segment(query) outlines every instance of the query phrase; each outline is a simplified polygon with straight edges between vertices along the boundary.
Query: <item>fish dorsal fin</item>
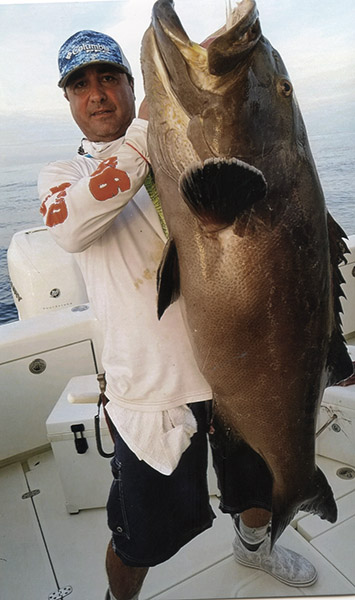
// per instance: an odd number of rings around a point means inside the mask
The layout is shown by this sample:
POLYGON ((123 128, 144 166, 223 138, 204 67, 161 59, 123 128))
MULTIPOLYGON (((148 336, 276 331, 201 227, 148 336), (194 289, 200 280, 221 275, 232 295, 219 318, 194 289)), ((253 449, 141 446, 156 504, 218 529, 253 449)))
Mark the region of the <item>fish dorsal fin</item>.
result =
POLYGON ((332 279, 334 318, 329 350, 328 359, 329 385, 332 385, 352 375, 353 371, 352 361, 347 351, 342 331, 341 317, 342 309, 340 301, 340 297, 345 295, 340 285, 345 282, 339 268, 340 263, 346 260, 344 255, 349 252, 348 248, 344 240, 347 236, 343 230, 328 212, 327 217, 332 279))
POLYGON ((232 225, 237 217, 250 208, 257 202, 263 199, 266 195, 267 187, 263 174, 257 168, 237 159, 208 159, 202 164, 194 165, 181 175, 179 185, 181 195, 192 211, 205 226, 211 224, 224 227, 232 225))
POLYGON ((173 239, 170 237, 165 246, 161 262, 158 271, 157 277, 158 299, 158 318, 160 319, 168 306, 178 299, 180 292, 180 278, 178 257, 175 243, 173 239))

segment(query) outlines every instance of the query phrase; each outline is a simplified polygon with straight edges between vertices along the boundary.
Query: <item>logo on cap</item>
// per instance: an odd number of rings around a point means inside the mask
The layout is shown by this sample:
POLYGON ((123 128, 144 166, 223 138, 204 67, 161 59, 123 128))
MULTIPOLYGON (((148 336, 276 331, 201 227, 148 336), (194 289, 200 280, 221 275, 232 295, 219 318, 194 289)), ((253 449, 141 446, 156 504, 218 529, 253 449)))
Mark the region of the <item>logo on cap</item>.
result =
POLYGON ((83 44, 79 46, 74 46, 72 50, 68 51, 68 52, 65 57, 69 61, 71 57, 76 55, 83 51, 86 51, 87 53, 92 52, 98 53, 99 52, 103 52, 107 54, 111 53, 110 52, 110 48, 101 44, 83 44))

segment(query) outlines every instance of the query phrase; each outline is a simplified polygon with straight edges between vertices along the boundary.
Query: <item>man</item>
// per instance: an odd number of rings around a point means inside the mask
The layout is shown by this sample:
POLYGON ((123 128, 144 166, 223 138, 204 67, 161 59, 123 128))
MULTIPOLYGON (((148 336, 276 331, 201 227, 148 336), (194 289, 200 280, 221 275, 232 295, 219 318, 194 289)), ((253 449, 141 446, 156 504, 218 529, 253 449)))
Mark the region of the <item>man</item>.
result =
POLYGON ((268 527, 271 505, 271 478, 262 460, 244 444, 237 444, 230 433, 211 414, 211 390, 197 368, 178 301, 174 303, 159 322, 156 315, 156 273, 166 239, 165 223, 158 203, 154 205, 143 184, 148 181, 149 163, 146 140, 148 109, 144 100, 135 119, 134 90, 131 68, 119 45, 110 37, 94 31, 81 31, 68 38, 59 51, 60 85, 69 104, 74 119, 85 136, 75 159, 48 164, 39 176, 39 190, 44 221, 60 246, 75 255, 84 276, 90 301, 102 328, 104 339, 102 362, 106 373, 106 409, 115 431, 115 456, 112 461, 113 482, 107 506, 108 522, 112 535, 106 558, 109 587, 106 600, 130 600, 137 597, 149 567, 167 560, 191 539, 212 525, 214 515, 209 504, 206 476, 207 458, 207 434, 209 430, 221 494, 221 509, 232 514, 236 531, 234 554, 237 562, 264 570, 285 583, 296 586, 312 585, 317 577, 314 567, 300 555, 276 545, 271 554, 268 527))

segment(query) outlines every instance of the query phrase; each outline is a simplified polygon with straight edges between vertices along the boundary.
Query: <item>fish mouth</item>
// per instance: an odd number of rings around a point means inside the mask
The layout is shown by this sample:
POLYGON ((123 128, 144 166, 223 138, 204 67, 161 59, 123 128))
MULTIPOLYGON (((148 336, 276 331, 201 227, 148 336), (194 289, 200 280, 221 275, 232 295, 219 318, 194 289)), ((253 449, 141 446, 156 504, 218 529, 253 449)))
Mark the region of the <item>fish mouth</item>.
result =
POLYGON ((242 59, 247 54, 255 47, 261 36, 261 27, 257 8, 254 0, 243 0, 228 14, 225 27, 218 31, 218 35, 207 45, 209 72, 214 75, 223 75, 235 68, 242 59))
MULTIPOLYGON (((152 15, 152 23, 146 34, 144 48, 148 48, 147 54, 154 66, 154 76, 157 82, 151 92, 153 96, 166 97, 166 103, 170 108, 166 116, 168 120, 173 117, 181 131, 185 131, 187 138, 201 162, 213 156, 237 157, 248 162, 271 151, 270 145, 266 148, 256 147, 250 149, 250 142, 246 145, 243 140, 243 135, 239 136, 231 143, 228 127, 239 128, 237 121, 230 119, 226 132, 222 132, 226 122, 222 106, 224 97, 232 97, 235 106, 238 96, 244 88, 244 80, 247 75, 248 62, 247 58, 262 38, 259 16, 255 0, 241 0, 227 17, 225 24, 211 35, 202 44, 191 41, 174 9, 174 0, 158 0, 154 5, 152 15), (160 92, 155 91, 159 86, 160 92)), ((142 61, 148 73, 151 68, 148 59, 142 53, 142 61)), ((245 124, 240 122, 241 131, 245 130, 245 124)))
MULTIPOLYGON (((191 41, 175 12, 173 0, 158 0, 153 7, 152 21, 160 52, 167 68, 170 63, 178 61, 177 49, 184 61, 191 79, 198 88, 212 91, 221 86, 220 76, 226 75, 254 48, 261 36, 261 28, 255 0, 241 0, 233 10, 227 16, 226 24, 210 36, 201 44, 191 41), (172 58, 171 54, 172 46, 176 49, 172 58), (217 82, 213 76, 217 76, 217 82)), ((174 86, 174 73, 172 69, 168 70, 174 86)))

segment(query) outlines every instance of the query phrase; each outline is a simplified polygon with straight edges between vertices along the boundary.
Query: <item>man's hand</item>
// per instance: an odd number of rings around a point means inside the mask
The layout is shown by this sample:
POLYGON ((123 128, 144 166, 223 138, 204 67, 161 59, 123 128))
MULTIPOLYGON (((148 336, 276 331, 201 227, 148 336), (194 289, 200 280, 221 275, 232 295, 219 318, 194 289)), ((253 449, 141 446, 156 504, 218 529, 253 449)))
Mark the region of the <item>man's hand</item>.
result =
POLYGON ((149 120, 149 110, 148 103, 146 97, 145 97, 142 102, 139 108, 138 114, 138 118, 149 120))

